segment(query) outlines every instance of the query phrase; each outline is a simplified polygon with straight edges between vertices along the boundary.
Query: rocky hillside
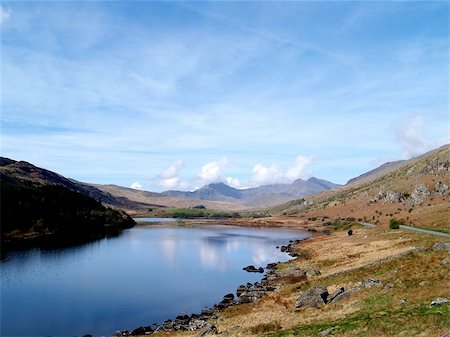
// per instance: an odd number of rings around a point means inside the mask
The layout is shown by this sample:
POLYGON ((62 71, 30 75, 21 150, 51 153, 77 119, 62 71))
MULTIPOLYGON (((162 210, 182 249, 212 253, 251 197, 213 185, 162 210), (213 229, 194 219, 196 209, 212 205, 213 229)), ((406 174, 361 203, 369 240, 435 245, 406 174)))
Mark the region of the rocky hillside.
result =
POLYGON ((446 145, 440 148, 409 160, 381 166, 381 167, 362 176, 358 179, 351 181, 343 187, 336 190, 293 201, 273 209, 281 214, 292 215, 300 215, 310 218, 355 218, 374 223, 387 224, 392 218, 401 219, 414 226, 449 231, 450 208, 449 204, 450 194, 450 146, 446 145))

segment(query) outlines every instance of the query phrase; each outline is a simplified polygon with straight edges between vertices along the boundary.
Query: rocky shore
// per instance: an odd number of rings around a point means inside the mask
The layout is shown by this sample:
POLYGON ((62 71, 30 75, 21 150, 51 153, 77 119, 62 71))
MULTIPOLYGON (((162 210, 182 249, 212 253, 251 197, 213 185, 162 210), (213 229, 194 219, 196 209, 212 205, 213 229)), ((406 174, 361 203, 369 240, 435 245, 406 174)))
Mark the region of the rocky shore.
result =
MULTIPOLYGON (((114 336, 131 336, 150 335, 156 332, 193 331, 198 331, 198 336, 202 336, 216 331, 216 327, 207 321, 218 317, 218 313, 231 306, 238 305, 238 304, 255 302, 263 297, 279 288, 279 285, 275 283, 276 279, 282 276, 275 271, 278 263, 270 263, 264 268, 251 265, 242 268, 248 272, 259 273, 264 274, 260 281, 253 283, 248 283, 240 285, 236 290, 235 294, 231 293, 225 295, 222 300, 211 307, 203 310, 199 313, 194 313, 190 315, 178 315, 174 320, 169 319, 162 323, 139 327, 132 330, 125 330, 117 332, 114 336)), ((291 240, 288 244, 276 247, 276 248, 294 258, 298 258, 298 254, 294 252, 294 246, 300 243, 302 240, 291 240)), ((298 272, 302 277, 313 272, 308 270, 298 272)))

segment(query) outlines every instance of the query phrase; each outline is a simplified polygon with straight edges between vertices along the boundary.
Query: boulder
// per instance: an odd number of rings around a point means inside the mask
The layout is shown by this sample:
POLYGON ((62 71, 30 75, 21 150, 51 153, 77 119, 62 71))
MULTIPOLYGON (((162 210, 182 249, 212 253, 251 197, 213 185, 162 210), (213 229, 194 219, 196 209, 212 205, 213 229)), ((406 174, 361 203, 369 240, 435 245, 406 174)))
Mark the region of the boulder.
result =
POLYGON ((251 265, 248 266, 243 268, 243 270, 247 271, 247 272, 262 273, 264 272, 264 269, 262 267, 256 268, 255 266, 251 265))
POLYGON ((306 307, 321 307, 326 304, 326 300, 329 294, 327 288, 323 286, 316 286, 309 289, 302 293, 298 299, 295 304, 295 309, 300 309, 306 307))
POLYGON ((442 260, 442 264, 447 265, 445 264, 450 264, 450 258, 446 258, 442 260))
POLYGON ((344 288, 345 287, 343 287, 336 289, 331 295, 330 293, 326 299, 326 303, 327 303, 331 302, 334 298, 345 291, 344 288))
POLYGON ((197 335, 197 337, 201 337, 205 336, 209 334, 215 334, 217 333, 217 329, 215 326, 208 323, 206 323, 201 329, 197 335))
POLYGON ((370 278, 367 280, 362 279, 361 284, 366 288, 371 288, 372 286, 381 287, 383 286, 383 284, 379 279, 375 278, 370 278))
POLYGON ((440 305, 445 303, 450 302, 450 300, 447 298, 436 298, 436 299, 432 301, 430 305, 431 307, 433 306, 440 305))
POLYGON ((435 243, 433 246, 433 251, 438 251, 445 250, 450 251, 450 242, 438 242, 440 243, 435 243))
POLYGON ((342 292, 338 294, 332 299, 330 303, 335 303, 342 300, 349 298, 351 294, 352 294, 356 292, 360 291, 360 288, 356 287, 354 288, 352 288, 346 291, 342 292))

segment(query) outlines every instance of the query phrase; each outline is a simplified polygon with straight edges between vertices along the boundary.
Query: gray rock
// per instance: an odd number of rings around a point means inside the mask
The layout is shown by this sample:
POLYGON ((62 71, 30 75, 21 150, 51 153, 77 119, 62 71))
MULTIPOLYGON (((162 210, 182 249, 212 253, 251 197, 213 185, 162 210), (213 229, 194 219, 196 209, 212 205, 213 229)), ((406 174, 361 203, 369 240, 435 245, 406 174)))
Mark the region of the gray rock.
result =
POLYGON ((243 270, 247 271, 247 272, 262 273, 264 272, 264 269, 262 267, 256 268, 255 266, 251 265, 248 266, 243 268, 243 270))
POLYGON ((438 251, 445 250, 450 251, 450 242, 438 242, 440 243, 435 243, 433 246, 433 251, 438 251))
POLYGON ((339 294, 335 297, 334 297, 330 303, 330 304, 335 303, 348 298, 350 297, 350 293, 348 292, 343 292, 339 294))
POLYGON ((321 275, 321 272, 317 269, 310 269, 306 270, 306 276, 308 277, 312 277, 321 275))
POLYGON ((447 265, 445 264, 450 264, 450 258, 446 258, 442 260, 442 264, 447 265))
POLYGON ((429 281, 425 280, 423 282, 422 280, 419 284, 419 286, 423 287, 424 286, 430 283, 429 281))
POLYGON ((335 327, 331 327, 327 329, 320 331, 319 334, 321 336, 326 336, 330 334, 332 332, 338 328, 336 325, 335 327))
POLYGON ((404 298, 400 300, 400 304, 402 304, 402 305, 407 303, 408 302, 407 299, 404 298))
POLYGON ((386 291, 394 287, 394 284, 390 283, 389 283, 385 285, 384 290, 386 290, 386 291))
POLYGON ((370 278, 367 280, 362 280, 361 283, 365 288, 371 288, 372 286, 381 287, 383 286, 383 284, 379 279, 375 278, 370 278))
POLYGON ((209 334, 212 334, 217 333, 217 329, 215 326, 208 323, 206 323, 201 329, 197 335, 197 337, 201 337, 205 336, 209 334))
POLYGON ((413 189, 411 195, 411 202, 409 203, 416 204, 420 204, 426 199, 430 196, 430 192, 427 187, 423 184, 417 184, 413 189))
POLYGON ((334 298, 345 291, 343 287, 336 289, 332 294, 328 295, 327 300, 326 298, 326 303, 328 303, 332 301, 333 301, 334 298))
POLYGON ((439 195, 440 196, 444 196, 449 194, 450 192, 450 190, 449 185, 446 184, 442 182, 439 182, 435 184, 434 189, 435 193, 439 195))
POLYGON ((305 307, 321 307, 325 305, 326 299, 329 295, 326 287, 322 286, 316 286, 309 289, 302 293, 298 299, 295 304, 295 308, 298 309, 305 307))
POLYGON ((436 298, 436 299, 432 301, 430 305, 431 307, 433 306, 440 305, 445 303, 450 302, 450 300, 447 298, 436 298))

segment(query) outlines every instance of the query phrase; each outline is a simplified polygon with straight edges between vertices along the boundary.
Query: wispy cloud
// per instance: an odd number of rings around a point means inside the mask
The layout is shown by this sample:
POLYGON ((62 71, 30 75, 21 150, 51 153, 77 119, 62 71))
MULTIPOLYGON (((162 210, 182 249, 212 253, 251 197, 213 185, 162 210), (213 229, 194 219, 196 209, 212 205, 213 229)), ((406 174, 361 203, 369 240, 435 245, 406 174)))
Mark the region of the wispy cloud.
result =
POLYGON ((5 23, 10 18, 11 14, 11 10, 7 8, 2 5, 0 5, 0 23, 5 23))
POLYGON ((409 158, 413 156, 421 154, 432 149, 436 144, 428 139, 425 134, 425 126, 424 119, 420 117, 415 117, 408 121, 402 121, 401 125, 396 125, 393 129, 394 136, 396 140, 401 148, 404 154, 409 158))

